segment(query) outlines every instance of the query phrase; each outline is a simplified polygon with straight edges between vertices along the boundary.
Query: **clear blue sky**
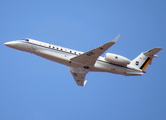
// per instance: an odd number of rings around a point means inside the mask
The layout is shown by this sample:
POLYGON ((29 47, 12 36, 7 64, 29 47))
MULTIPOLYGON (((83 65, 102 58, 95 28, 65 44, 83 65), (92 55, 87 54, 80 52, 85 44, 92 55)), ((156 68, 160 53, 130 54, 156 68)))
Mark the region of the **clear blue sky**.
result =
POLYGON ((1 57, 0 62, 0 120, 67 120, 65 119, 78 120, 92 119, 99 120, 162 120, 166 119, 166 77, 165 73, 166 65, 166 48, 166 1, 162 0, 153 1, 147 0, 136 1, 130 0, 126 1, 114 0, 82 0, 80 1, 74 0, 0 0, 0 53, 1 57), (142 52, 146 51, 154 47, 161 47, 164 49, 158 53, 159 58, 155 58, 150 66, 146 69, 147 73, 142 76, 129 77, 107 73, 99 73, 91 72, 87 74, 86 78, 88 81, 85 87, 81 87, 77 86, 67 67, 63 65, 41 58, 32 54, 5 47, 4 42, 26 38, 30 38, 49 43, 85 52, 114 39, 119 34, 121 34, 119 41, 106 52, 114 53, 122 55, 132 60, 142 52))

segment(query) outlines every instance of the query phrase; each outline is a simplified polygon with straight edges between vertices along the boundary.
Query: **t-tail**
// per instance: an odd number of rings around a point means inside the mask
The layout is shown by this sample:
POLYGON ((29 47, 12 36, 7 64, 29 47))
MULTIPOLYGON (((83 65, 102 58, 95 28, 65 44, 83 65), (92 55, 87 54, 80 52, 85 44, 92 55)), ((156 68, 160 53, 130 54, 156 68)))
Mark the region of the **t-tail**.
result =
POLYGON ((138 68, 142 70, 144 72, 145 72, 145 68, 146 69, 148 65, 152 63, 152 59, 155 57, 159 57, 156 55, 155 54, 159 52, 162 48, 156 47, 148 51, 144 52, 143 52, 137 57, 133 60, 131 61, 130 65, 136 68, 138 68))

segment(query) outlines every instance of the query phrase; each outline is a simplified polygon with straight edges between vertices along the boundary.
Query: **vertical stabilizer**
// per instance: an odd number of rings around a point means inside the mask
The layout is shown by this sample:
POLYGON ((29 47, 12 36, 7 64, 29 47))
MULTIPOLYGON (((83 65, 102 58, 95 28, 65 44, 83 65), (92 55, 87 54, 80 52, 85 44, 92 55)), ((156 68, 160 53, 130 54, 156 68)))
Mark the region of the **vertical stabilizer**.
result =
POLYGON ((154 55, 162 49, 162 48, 157 47, 155 48, 154 48, 148 51, 142 53, 137 57, 133 60, 131 61, 130 65, 140 69, 143 71, 145 71, 145 70, 149 64, 151 64, 153 57, 159 57, 156 55, 154 55))

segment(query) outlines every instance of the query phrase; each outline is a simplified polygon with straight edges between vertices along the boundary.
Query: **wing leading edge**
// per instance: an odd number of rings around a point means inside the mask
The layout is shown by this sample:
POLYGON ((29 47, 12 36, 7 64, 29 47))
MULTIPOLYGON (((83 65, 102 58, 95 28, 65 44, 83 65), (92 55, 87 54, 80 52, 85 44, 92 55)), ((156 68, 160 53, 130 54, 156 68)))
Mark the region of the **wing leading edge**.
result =
POLYGON ((80 55, 70 59, 72 60, 70 61, 76 62, 82 64, 93 66, 94 66, 95 63, 98 57, 102 54, 109 48, 116 43, 116 42, 120 36, 119 34, 114 40, 103 45, 91 50, 80 55))

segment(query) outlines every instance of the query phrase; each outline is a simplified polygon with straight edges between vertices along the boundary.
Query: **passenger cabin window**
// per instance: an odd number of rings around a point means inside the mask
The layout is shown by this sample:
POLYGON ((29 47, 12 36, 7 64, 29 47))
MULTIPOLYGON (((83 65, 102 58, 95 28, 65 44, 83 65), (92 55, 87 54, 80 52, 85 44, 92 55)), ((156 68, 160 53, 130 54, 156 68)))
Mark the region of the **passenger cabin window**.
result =
POLYGON ((29 39, 25 39, 25 41, 29 42, 29 39))

